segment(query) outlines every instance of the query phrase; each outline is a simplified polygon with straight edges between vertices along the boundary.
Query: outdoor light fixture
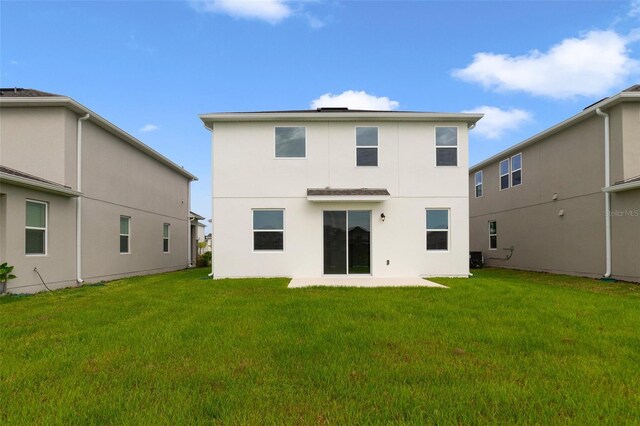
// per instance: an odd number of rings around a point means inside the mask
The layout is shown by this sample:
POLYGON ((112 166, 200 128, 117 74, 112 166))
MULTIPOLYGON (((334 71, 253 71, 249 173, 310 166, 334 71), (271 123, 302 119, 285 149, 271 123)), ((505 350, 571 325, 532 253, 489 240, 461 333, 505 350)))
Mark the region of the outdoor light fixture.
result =
POLYGON ((383 222, 384 222, 386 217, 384 213, 381 213, 380 217, 383 222))

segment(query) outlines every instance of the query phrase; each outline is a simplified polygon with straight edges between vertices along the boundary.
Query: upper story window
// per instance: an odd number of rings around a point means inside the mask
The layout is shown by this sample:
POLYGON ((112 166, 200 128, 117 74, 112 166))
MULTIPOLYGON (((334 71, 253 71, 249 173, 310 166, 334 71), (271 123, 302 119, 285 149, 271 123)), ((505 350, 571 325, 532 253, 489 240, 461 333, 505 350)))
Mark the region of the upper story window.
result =
POLYGON ((46 255, 47 239, 47 217, 48 203, 31 200, 26 200, 25 247, 25 254, 30 255, 46 255))
POLYGON ((500 176, 500 190, 503 190, 509 188, 510 184, 509 176, 510 174, 509 161, 508 159, 500 162, 499 166, 500 176))
POLYGON ((435 127, 436 135, 436 166, 457 166, 458 149, 458 131, 457 127, 435 127))
POLYGON ((275 127, 275 158, 306 158, 306 127, 275 127))
POLYGON ((168 254, 169 250, 169 242, 170 228, 170 224, 164 222, 163 227, 163 252, 168 254))
POLYGON ((253 210, 253 243, 255 251, 282 251, 284 242, 284 210, 253 210))
POLYGON ((426 247, 427 251, 447 251, 449 244, 449 209, 426 209, 426 247))
POLYGON ((511 185, 514 186, 520 185, 522 182, 522 154, 520 153, 511 157, 511 185))
POLYGON ((126 216, 120 216, 120 253, 125 254, 130 252, 130 222, 131 218, 126 216))
POLYGON ((482 197, 483 193, 483 171, 481 170, 475 173, 475 198, 482 197))
POLYGON ((500 179, 500 190, 508 189, 507 188, 520 185, 522 182, 522 153, 518 153, 510 158, 504 160, 499 163, 500 179))
POLYGON ((356 166, 378 166, 378 127, 356 127, 356 166))

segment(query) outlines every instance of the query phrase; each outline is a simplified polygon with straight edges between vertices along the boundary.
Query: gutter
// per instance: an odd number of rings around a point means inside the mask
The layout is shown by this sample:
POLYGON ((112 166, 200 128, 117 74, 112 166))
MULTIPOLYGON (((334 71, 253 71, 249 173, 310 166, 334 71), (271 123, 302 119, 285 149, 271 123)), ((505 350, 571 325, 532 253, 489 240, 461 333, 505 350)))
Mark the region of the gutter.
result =
MULTIPOLYGON (((609 278, 611 274, 612 257, 611 240, 611 191, 605 191, 605 238, 606 260, 606 270, 602 277, 609 278)), ((602 116, 604 119, 604 137, 605 159, 605 188, 610 188, 610 146, 609 115, 605 113, 598 107, 595 111, 598 116, 602 116)))
POLYGON ((36 189, 41 191, 55 194, 70 197, 78 197, 82 195, 80 192, 63 186, 38 181, 22 177, 0 172, 0 182, 7 182, 14 185, 23 187, 36 189))
POLYGON ((609 186, 602 188, 602 191, 606 193, 612 193, 638 189, 640 188, 640 181, 633 181, 635 182, 630 182, 618 184, 611 186, 609 186))
MULTIPOLYGON (((76 198, 76 280, 78 284, 82 284, 84 281, 82 278, 82 249, 81 245, 82 229, 81 223, 82 215, 82 194, 76 198)), ((77 175, 76 190, 81 193, 82 189, 82 122, 90 118, 90 114, 89 113, 77 119, 77 162, 76 171, 77 175)))

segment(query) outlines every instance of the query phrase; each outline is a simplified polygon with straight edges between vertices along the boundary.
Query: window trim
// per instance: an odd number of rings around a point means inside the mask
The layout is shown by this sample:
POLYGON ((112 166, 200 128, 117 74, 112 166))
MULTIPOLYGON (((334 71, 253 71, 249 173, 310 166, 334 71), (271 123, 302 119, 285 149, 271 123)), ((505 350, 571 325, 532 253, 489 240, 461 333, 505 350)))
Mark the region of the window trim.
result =
POLYGON ((48 202, 41 201, 27 198, 25 201, 25 256, 31 256, 29 257, 40 256, 48 256, 48 241, 49 209, 48 202), (26 221, 26 209, 27 203, 41 204, 45 206, 45 228, 37 227, 27 226, 26 221), (44 231, 44 253, 27 253, 26 240, 26 231, 27 229, 35 230, 44 231))
MULTIPOLYGON (((129 216, 124 215, 120 215, 119 218, 119 237, 126 236, 127 236, 127 250, 126 252, 122 252, 120 246, 119 249, 119 253, 123 255, 130 254, 131 254, 131 217, 129 216), (120 223, 122 219, 122 218, 126 218, 128 222, 128 233, 126 234, 121 234, 120 223)), ((119 239, 119 246, 120 244, 120 237, 119 239)))
POLYGON ((497 241, 497 220, 489 220, 488 223, 489 243, 489 250, 494 251, 496 251, 498 246, 497 241), (492 248, 491 245, 491 237, 494 236, 496 240, 496 247, 492 248), (495 233, 491 234, 491 223, 494 223, 495 233))
POLYGON ((522 185, 523 180, 522 177, 522 165, 523 167, 522 161, 523 157, 521 152, 511 156, 509 160, 510 170, 510 181, 511 187, 519 186, 522 185), (520 171, 520 183, 516 184, 513 184, 513 173, 517 171, 520 171), (513 169, 513 158, 518 157, 516 156, 520 156, 520 168, 516 169, 513 169))
POLYGON ((500 161, 498 166, 499 176, 499 190, 502 191, 509 189, 511 186, 511 180, 510 182, 511 176, 511 168, 510 159, 508 158, 500 161), (502 179, 503 175, 508 177, 507 182, 507 186, 504 188, 502 188, 502 179), (507 164, 507 173, 503 174, 502 175, 502 169, 501 165, 506 162, 507 164))
POLYGON ((286 238, 285 231, 286 225, 285 218, 286 220, 285 208, 251 208, 251 222, 252 226, 251 239, 252 253, 284 253, 286 248, 286 238), (283 228, 281 229, 255 230, 254 225, 254 211, 282 211, 282 224, 283 228), (256 250, 255 245, 254 236, 256 232, 282 232, 282 249, 276 250, 256 250))
POLYGON ((425 209, 425 242, 424 246, 427 253, 447 253, 451 251, 451 207, 429 207, 425 209), (440 211, 444 210, 447 211, 447 227, 446 231, 441 229, 429 229, 428 227, 427 212, 431 210, 440 211), (435 249, 428 249, 428 232, 447 232, 447 250, 435 249))
POLYGON ((459 164, 459 130, 458 126, 444 126, 434 126, 434 163, 435 167, 460 167, 459 164), (437 146, 437 128, 456 128, 456 146, 437 146), (456 165, 437 165, 437 155, 438 149, 456 149, 456 165))
POLYGON ((273 129, 274 143, 273 147, 274 149, 273 153, 274 159, 279 160, 303 160, 307 159, 307 126, 282 125, 284 126, 274 126, 273 129), (303 128, 305 137, 304 140, 304 149, 305 153, 304 157, 277 157, 277 149, 276 144, 277 140, 276 131, 279 128, 303 128))
POLYGON ((475 198, 479 198, 483 197, 484 193, 483 192, 483 170, 478 170, 474 175, 474 196, 475 198), (480 195, 478 195, 478 185, 480 188, 480 195), (477 179, 478 174, 480 177, 480 183, 478 183, 478 177, 477 179))
POLYGON ((163 245, 162 250, 163 248, 163 253, 166 254, 170 253, 170 224, 168 223, 163 223, 163 245), (164 243, 165 239, 167 242, 167 249, 165 252, 164 247, 164 243), (167 230, 167 235, 165 238, 164 233, 165 225, 167 230))
POLYGON ((360 167, 368 167, 372 168, 375 167, 379 167, 380 162, 379 159, 379 139, 380 139, 379 135, 380 131, 379 130, 379 126, 355 126, 354 130, 355 146, 355 157, 354 159, 355 163, 355 167, 359 168, 360 167), (357 129, 360 128, 373 128, 377 129, 377 137, 375 146, 358 146, 357 129), (376 149, 376 165, 358 165, 358 149, 376 149))

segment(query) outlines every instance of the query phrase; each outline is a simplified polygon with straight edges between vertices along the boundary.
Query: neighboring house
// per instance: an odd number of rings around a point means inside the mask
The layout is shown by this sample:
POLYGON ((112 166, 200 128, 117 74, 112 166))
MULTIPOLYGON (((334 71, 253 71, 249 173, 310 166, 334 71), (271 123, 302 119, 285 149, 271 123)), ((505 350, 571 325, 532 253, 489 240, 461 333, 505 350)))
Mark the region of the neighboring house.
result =
POLYGON ((206 243, 205 247, 204 252, 212 252, 212 233, 210 233, 205 236, 205 243, 206 243))
POLYGON ((322 108, 317 110, 271 112, 206 114, 200 117, 213 134, 213 228, 215 235, 214 277, 307 277, 365 275, 377 277, 468 276, 468 131, 483 115, 412 112, 358 111, 344 108, 322 108))
POLYGON ((181 269, 189 266, 189 211, 190 183, 196 177, 84 106, 69 98, 29 89, 0 89, 0 260, 15 266, 14 272, 17 278, 8 282, 8 291, 18 293, 36 292, 44 289, 41 278, 50 289, 128 276, 181 269))
POLYGON ((578 114, 472 167, 469 174, 470 202, 471 250, 483 252, 487 265, 595 277, 611 276, 623 280, 640 281, 640 84, 620 93, 588 107, 578 114), (610 234, 610 246, 606 241, 610 234))
POLYGON ((196 257, 204 253, 204 249, 200 247, 201 243, 205 243, 205 229, 206 225, 200 222, 200 220, 205 220, 205 218, 193 212, 190 212, 191 230, 192 252, 191 250, 192 262, 195 265, 196 257))

